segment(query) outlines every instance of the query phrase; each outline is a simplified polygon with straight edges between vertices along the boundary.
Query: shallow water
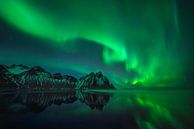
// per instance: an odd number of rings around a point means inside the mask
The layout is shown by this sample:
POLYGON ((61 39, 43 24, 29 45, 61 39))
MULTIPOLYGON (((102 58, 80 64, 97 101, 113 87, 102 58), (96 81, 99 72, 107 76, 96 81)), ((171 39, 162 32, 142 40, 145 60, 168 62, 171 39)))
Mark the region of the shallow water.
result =
POLYGON ((190 129, 194 128, 194 106, 193 102, 194 92, 187 90, 164 90, 158 91, 138 90, 126 91, 128 90, 102 91, 73 91, 69 90, 57 92, 45 91, 20 91, 6 92, 0 92, 0 129, 36 129, 40 128, 57 129, 63 128, 64 129, 190 129))

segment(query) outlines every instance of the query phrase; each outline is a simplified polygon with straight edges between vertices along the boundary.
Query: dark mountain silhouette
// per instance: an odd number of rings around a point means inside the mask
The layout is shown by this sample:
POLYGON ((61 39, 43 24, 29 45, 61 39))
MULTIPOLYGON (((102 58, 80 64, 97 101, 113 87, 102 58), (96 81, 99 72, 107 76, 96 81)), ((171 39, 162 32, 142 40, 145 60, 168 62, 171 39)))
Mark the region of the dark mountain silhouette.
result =
POLYGON ((7 68, 8 67, 4 65, 0 65, 0 73, 3 72, 4 72, 4 73, 8 71, 7 68))
POLYGON ((105 89, 103 88, 110 89, 114 89, 114 87, 104 75, 100 72, 94 73, 93 72, 89 74, 84 77, 81 77, 76 83, 76 88, 81 89, 105 89))
POLYGON ((16 82, 15 84, 14 81, 12 81, 10 77, 8 75, 1 73, 0 74, 0 86, 4 86, 12 88, 16 88, 18 86, 16 82))
POLYGON ((101 72, 93 73, 93 72, 79 79, 69 75, 63 75, 60 73, 55 73, 53 74, 47 71, 41 67, 40 66, 36 66, 31 68, 27 66, 23 65, 14 65, 8 66, 4 65, 0 65, 0 86, 3 87, 25 88, 41 89, 60 88, 64 88, 83 89, 114 89, 114 87, 109 81, 101 72))

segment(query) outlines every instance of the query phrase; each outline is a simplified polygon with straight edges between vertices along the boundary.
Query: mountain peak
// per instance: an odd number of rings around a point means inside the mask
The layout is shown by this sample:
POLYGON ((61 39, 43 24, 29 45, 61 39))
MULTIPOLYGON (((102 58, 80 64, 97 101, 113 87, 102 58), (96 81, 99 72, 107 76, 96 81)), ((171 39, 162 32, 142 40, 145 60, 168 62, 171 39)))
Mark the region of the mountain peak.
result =
POLYGON ((61 73, 57 73, 53 74, 53 76, 54 79, 59 79, 59 80, 63 79, 63 75, 62 77, 61 73))
POLYGON ((102 73, 103 72, 95 72, 97 73, 92 72, 91 73, 85 76, 86 77, 81 77, 76 83, 76 88, 79 89, 115 89, 111 83, 109 81, 102 73))
POLYGON ((31 68, 30 71, 39 72, 46 72, 42 67, 38 66, 35 66, 31 68))
POLYGON ((1 83, 3 84, 12 84, 11 81, 15 84, 20 87, 27 88, 56 88, 67 88, 86 89, 114 89, 113 85, 109 82, 109 80, 101 73, 103 72, 95 72, 97 73, 92 72, 89 74, 79 79, 69 75, 63 75, 60 73, 50 74, 52 73, 48 72, 41 67, 37 66, 30 68, 23 65, 12 65, 11 67, 3 66, 5 65, 0 65, 0 72, 2 76, 0 76, 0 85, 1 81, 6 83, 1 83), (20 69, 22 68, 29 68, 27 69, 20 69))
POLYGON ((29 67, 25 65, 19 64, 14 64, 12 65, 8 68, 13 68, 20 67, 22 69, 29 69, 29 67))
POLYGON ((96 73, 96 76, 99 78, 103 76, 102 72, 100 71, 96 73))

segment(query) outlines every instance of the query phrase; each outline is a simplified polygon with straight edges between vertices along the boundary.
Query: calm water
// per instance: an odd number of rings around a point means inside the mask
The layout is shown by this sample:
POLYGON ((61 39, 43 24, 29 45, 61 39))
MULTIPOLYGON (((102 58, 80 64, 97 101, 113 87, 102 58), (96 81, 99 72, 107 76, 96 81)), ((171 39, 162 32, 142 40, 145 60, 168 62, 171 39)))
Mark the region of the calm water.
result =
POLYGON ((42 92, 28 91, 2 92, 0 94, 0 129, 37 129, 41 128, 56 129, 127 129, 190 129, 194 128, 194 105, 193 101, 194 93, 193 91, 172 91, 174 90, 166 91, 100 91, 102 92, 94 91, 89 91, 85 92, 77 91, 71 91, 58 92, 52 92, 46 91, 42 92))

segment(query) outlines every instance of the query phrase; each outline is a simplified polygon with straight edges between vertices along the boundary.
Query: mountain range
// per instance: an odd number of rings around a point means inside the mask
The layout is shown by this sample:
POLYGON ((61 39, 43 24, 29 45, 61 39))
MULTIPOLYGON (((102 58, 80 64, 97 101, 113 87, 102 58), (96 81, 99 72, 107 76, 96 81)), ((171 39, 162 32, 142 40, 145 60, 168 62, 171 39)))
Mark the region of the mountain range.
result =
POLYGON ((62 88, 83 89, 115 89, 114 87, 109 81, 102 73, 103 72, 98 72, 96 73, 92 72, 89 74, 78 79, 72 76, 68 75, 64 75, 60 73, 51 73, 39 66, 30 67, 25 65, 15 65, 15 64, 10 66, 4 65, 0 65, 0 87, 4 87, 11 88, 15 87, 16 88, 24 88, 41 89, 62 88))

